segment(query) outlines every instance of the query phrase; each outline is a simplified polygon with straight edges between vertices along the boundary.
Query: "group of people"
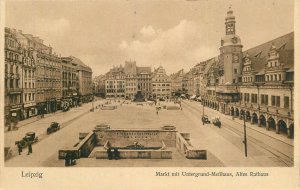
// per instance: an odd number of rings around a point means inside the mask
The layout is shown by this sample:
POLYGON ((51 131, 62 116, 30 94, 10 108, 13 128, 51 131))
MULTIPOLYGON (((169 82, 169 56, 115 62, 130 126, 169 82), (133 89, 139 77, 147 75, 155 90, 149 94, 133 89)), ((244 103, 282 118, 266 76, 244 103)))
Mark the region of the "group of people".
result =
POLYGON ((65 158, 65 166, 69 166, 76 165, 76 154, 73 152, 67 152, 65 158))
MULTIPOLYGON (((24 145, 23 145, 21 141, 16 141, 15 144, 16 144, 18 148, 18 152, 20 156, 23 150, 24 145)), ((28 152, 27 155, 31 154, 33 152, 32 149, 32 143, 34 142, 28 141, 27 144, 28 148, 28 152)))
POLYGON ((120 153, 117 148, 108 148, 107 151, 109 161, 110 160, 115 159, 116 160, 120 159, 120 153))

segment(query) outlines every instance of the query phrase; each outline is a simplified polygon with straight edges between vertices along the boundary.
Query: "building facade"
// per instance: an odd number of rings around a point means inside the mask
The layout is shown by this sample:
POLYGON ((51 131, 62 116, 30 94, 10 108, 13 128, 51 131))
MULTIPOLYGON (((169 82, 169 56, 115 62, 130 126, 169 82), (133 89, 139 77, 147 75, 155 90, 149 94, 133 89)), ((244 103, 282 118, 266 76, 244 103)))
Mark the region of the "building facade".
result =
POLYGON ((153 98, 162 98, 167 99, 171 97, 171 81, 169 76, 167 76, 165 69, 161 66, 160 66, 156 69, 155 69, 152 75, 152 94, 153 98))
POLYGON ((22 83, 23 83, 22 78, 22 71, 23 63, 22 65, 23 52, 20 44, 17 39, 16 31, 5 27, 5 47, 4 51, 5 57, 5 80, 4 78, 5 86, 5 124, 10 130, 11 123, 17 123, 18 121, 23 119, 23 111, 22 90, 23 92, 22 83))
POLYGON ((125 97, 125 74, 124 69, 120 64, 120 67, 115 67, 111 69, 110 70, 107 74, 106 72, 105 88, 105 94, 107 98, 120 98, 125 97))
POLYGON ((61 72, 62 72, 61 76, 62 96, 62 103, 65 104, 65 102, 68 102, 68 105, 73 106, 77 106, 79 102, 78 92, 79 88, 78 80, 77 65, 73 60, 71 57, 63 57, 61 58, 62 62, 61 61, 62 68, 61 72))
POLYGON ((81 61, 81 60, 75 57, 71 56, 72 60, 72 64, 73 63, 78 66, 76 67, 77 71, 77 74, 74 73, 74 78, 75 78, 74 82, 76 82, 76 77, 78 81, 77 80, 78 85, 76 84, 78 87, 78 94, 74 93, 73 92, 73 97, 75 98, 79 97, 79 100, 77 101, 80 101, 84 103, 88 102, 93 101, 93 92, 92 73, 92 69, 81 61))
POLYGON ((203 104, 235 118, 243 119, 265 129, 284 134, 289 138, 293 138, 294 134, 294 114, 293 110, 294 88, 294 34, 293 32, 247 50, 243 52, 240 38, 236 35, 235 20, 232 10, 228 10, 225 22, 225 28, 226 34, 221 41, 220 54, 217 59, 215 58, 207 60, 202 81, 206 86, 201 95, 203 104))

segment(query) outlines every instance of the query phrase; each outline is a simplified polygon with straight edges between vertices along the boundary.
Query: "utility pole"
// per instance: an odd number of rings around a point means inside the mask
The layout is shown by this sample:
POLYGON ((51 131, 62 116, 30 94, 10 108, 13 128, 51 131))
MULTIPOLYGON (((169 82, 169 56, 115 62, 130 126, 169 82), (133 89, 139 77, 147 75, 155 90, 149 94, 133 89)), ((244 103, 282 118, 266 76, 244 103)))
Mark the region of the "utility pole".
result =
POLYGON ((94 94, 92 97, 92 112, 94 112, 94 94))
POLYGON ((245 157, 247 157, 247 142, 246 129, 245 116, 246 115, 244 112, 243 116, 244 120, 244 141, 243 142, 245 146, 245 157))
POLYGON ((205 124, 204 121, 204 102, 202 98, 203 111, 202 118, 203 126, 205 124))

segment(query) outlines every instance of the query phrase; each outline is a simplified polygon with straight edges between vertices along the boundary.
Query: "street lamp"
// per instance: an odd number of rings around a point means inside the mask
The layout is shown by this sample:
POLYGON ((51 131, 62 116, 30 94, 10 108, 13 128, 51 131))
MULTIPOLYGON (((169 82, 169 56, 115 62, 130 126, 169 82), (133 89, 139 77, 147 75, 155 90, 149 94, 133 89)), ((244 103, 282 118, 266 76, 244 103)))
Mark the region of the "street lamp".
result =
POLYGON ((92 112, 94 112, 94 95, 92 95, 92 112))
POLYGON ((245 147, 245 157, 247 157, 247 143, 246 128, 246 124, 245 119, 246 115, 244 111, 243 115, 244 123, 244 138, 243 142, 245 147))
POLYGON ((256 86, 258 90, 257 103, 258 107, 258 111, 260 111, 260 107, 259 102, 260 98, 259 100, 260 93, 259 95, 259 84, 256 84, 256 86))
POLYGON ((293 113, 293 87, 292 83, 288 83, 289 85, 288 86, 290 90, 291 94, 291 113, 293 113))

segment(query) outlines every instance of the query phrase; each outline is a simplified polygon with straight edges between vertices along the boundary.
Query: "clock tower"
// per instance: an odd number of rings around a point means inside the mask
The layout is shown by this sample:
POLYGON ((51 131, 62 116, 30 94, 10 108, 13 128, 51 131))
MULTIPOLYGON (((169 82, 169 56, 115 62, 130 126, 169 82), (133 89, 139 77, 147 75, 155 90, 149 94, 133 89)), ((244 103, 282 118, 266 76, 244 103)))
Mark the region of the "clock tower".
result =
POLYGON ((232 12, 231 7, 230 6, 225 19, 225 36, 221 39, 220 56, 220 75, 219 82, 221 85, 224 84, 233 84, 237 83, 241 74, 242 70, 242 46, 240 38, 236 34, 235 21, 235 17, 233 14, 233 10, 232 12))

